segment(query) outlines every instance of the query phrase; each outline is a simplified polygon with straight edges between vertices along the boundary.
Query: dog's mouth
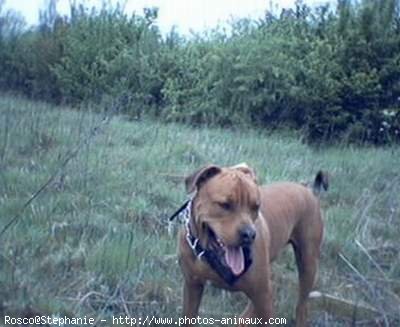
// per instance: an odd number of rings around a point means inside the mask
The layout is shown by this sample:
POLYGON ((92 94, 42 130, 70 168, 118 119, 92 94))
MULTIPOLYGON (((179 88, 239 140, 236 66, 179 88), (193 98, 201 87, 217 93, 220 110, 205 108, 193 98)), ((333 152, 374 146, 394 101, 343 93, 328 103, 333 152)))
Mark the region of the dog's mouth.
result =
POLYGON ((244 261, 244 252, 242 247, 240 246, 236 247, 228 246, 225 249, 225 256, 224 256, 226 264, 229 266, 233 273, 237 276, 241 274, 244 270, 245 266, 244 261))
POLYGON ((229 268, 235 276, 239 276, 244 272, 245 268, 245 251, 246 249, 242 246, 234 246, 226 245, 221 238, 217 236, 215 232, 207 225, 206 226, 207 231, 209 238, 209 248, 216 253, 221 263, 229 268))

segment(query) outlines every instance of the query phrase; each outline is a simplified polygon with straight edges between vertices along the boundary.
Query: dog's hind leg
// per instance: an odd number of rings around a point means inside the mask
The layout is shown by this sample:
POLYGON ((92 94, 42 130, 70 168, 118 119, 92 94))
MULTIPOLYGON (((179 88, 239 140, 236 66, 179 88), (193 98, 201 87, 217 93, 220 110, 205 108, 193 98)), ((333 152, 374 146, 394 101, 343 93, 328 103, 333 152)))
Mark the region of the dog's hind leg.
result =
POLYGON ((295 254, 299 277, 299 296, 297 305, 296 310, 296 326, 301 327, 306 326, 307 316, 307 303, 308 297, 313 287, 315 282, 318 269, 319 257, 319 252, 320 242, 297 244, 293 242, 292 243, 295 254))

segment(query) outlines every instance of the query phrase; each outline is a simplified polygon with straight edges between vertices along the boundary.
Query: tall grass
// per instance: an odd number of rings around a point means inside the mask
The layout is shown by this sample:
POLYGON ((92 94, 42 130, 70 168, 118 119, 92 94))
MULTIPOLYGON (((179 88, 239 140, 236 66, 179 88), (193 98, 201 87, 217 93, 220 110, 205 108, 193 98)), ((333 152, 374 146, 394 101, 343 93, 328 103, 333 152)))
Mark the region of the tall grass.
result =
MULTIPOLYGON (((205 163, 229 165, 245 161, 255 169, 261 183, 283 180, 309 181, 320 168, 331 174, 331 189, 322 199, 326 227, 320 267, 319 289, 351 300, 367 302, 377 308, 383 318, 393 324, 399 323, 400 271, 399 249, 400 176, 398 169, 399 147, 378 148, 341 146, 313 148, 303 144, 297 134, 271 133, 265 130, 201 128, 147 121, 128 121, 122 116, 114 116, 107 125, 99 125, 103 117, 86 109, 81 111, 61 108, 2 94, 0 103, 0 230, 22 208, 24 204, 50 176, 58 172, 49 186, 22 212, 17 221, 0 238, 0 313, 29 316, 36 313, 52 315, 91 316, 97 319, 121 315, 149 315, 178 317, 181 307, 181 275, 174 255, 176 244, 175 237, 168 234, 166 218, 186 199, 181 178, 205 163), (95 136, 81 146, 79 151, 62 170, 57 171, 66 153, 77 146, 98 125, 95 136)), ((287 250, 274 266, 276 286, 276 306, 280 316, 292 319, 296 288, 296 270, 291 252, 287 250)), ((246 302, 242 296, 210 289, 203 301, 201 315, 220 317, 238 314, 246 302)), ((311 317, 315 325, 352 323, 319 312, 311 317)))

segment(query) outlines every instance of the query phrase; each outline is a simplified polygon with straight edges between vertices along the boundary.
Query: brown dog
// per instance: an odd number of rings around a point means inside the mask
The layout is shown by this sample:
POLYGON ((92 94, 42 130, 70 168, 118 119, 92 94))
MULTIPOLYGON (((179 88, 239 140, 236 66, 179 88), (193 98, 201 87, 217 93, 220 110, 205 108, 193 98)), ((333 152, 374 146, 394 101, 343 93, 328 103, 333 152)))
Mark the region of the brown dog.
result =
POLYGON ((193 199, 186 204, 187 227, 179 233, 179 261, 184 277, 183 304, 183 315, 187 318, 196 318, 206 281, 210 281, 219 287, 232 291, 242 291, 248 296, 249 302, 241 317, 246 318, 261 318, 264 324, 269 318, 274 317, 271 281, 271 263, 289 242, 293 247, 299 272, 299 297, 296 309, 296 326, 306 325, 306 303, 317 273, 323 227, 318 196, 321 188, 328 189, 327 177, 320 171, 311 186, 287 182, 276 183, 266 186, 258 186, 254 172, 245 163, 237 166, 225 168, 213 165, 207 166, 197 171, 186 179, 186 187, 189 193, 194 193, 193 199))

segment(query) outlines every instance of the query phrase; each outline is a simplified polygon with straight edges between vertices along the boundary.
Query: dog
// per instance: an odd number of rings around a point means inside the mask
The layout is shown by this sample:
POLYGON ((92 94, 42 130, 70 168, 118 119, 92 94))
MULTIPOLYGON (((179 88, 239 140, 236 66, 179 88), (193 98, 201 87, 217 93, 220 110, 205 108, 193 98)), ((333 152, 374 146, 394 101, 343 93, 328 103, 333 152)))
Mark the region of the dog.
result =
POLYGON ((316 279, 323 233, 323 225, 319 197, 320 191, 328 189, 328 179, 326 174, 319 171, 311 185, 288 182, 279 182, 264 186, 258 185, 256 176, 252 168, 244 164, 231 167, 222 167, 215 165, 208 165, 198 170, 185 179, 186 189, 192 196, 173 217, 184 212, 186 219, 186 226, 180 230, 178 238, 178 260, 184 277, 183 296, 183 315, 188 322, 197 317, 204 287, 207 281, 221 288, 231 291, 240 291, 245 293, 249 300, 248 304, 241 316, 240 322, 246 322, 246 318, 260 319, 260 324, 268 323, 269 319, 274 317, 273 304, 273 294, 271 282, 271 263, 287 244, 291 244, 295 254, 299 278, 299 291, 296 309, 296 326, 305 326, 307 318, 307 299, 316 279))

